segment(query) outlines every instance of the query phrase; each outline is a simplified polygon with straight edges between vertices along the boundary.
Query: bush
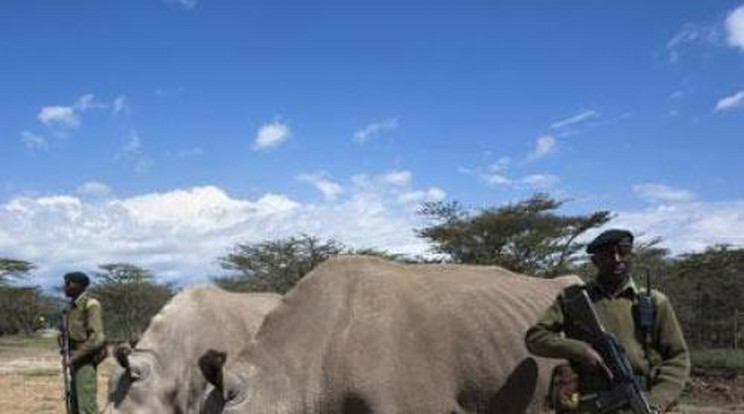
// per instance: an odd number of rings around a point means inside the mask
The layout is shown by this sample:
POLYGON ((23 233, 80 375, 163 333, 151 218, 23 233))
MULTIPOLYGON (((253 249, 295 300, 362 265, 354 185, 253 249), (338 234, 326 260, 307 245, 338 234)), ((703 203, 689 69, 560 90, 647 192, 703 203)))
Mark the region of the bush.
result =
POLYGON ((716 371, 720 371, 728 373, 744 374, 744 349, 703 349, 691 351, 691 359, 693 370, 716 371))

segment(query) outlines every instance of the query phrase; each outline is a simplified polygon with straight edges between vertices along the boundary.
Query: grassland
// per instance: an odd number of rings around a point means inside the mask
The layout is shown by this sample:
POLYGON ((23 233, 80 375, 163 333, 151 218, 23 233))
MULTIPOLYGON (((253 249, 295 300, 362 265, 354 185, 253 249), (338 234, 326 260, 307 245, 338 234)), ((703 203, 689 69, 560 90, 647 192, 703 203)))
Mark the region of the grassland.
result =
MULTIPOLYGON (((36 413, 64 414, 63 389, 59 355, 55 338, 36 338, 0 337, 0 413, 5 414, 36 413)), ((744 413, 744 376, 741 369, 744 365, 744 351, 711 350, 693 353, 693 359, 698 375, 692 378, 675 413, 686 414, 725 414, 744 413)), ((110 359, 105 361, 99 366, 98 389, 99 410, 104 407, 108 386, 108 379, 114 364, 110 359)))

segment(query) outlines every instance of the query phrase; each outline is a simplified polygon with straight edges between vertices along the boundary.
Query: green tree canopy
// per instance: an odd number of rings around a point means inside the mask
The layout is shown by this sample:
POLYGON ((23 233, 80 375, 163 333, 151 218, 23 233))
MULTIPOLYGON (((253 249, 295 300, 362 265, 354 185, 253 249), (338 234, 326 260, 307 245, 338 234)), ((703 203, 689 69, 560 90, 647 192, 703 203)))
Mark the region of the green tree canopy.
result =
POLYGON ((0 286, 0 334, 18 334, 29 335, 37 329, 49 327, 61 308, 60 302, 54 298, 43 293, 39 286, 24 286, 20 287, 0 286))
POLYGON ((54 298, 44 293, 39 286, 17 286, 9 284, 10 278, 23 279, 37 266, 28 261, 9 258, 0 258, 0 334, 17 333, 28 335, 37 329, 48 327, 51 323, 50 316, 54 316, 60 308, 60 302, 54 298))
POLYGON ((27 261, 7 258, 0 258, 0 284, 6 283, 9 277, 20 277, 24 276, 36 267, 35 265, 27 261))
POLYGON ((556 212, 564 203, 539 193, 524 201, 474 212, 467 211, 457 202, 424 203, 420 213, 432 220, 432 224, 418 231, 418 235, 431 243, 435 252, 446 254, 456 263, 499 265, 513 271, 549 277, 568 272, 576 252, 584 246, 575 240, 587 230, 600 226, 610 220, 610 212, 600 211, 585 215, 560 215, 556 212))
POLYGON ((269 291, 284 293, 297 283, 302 277, 328 258, 342 253, 345 249, 342 244, 332 239, 322 240, 316 237, 303 234, 302 236, 251 244, 239 244, 235 246, 232 252, 225 256, 219 258, 220 266, 232 274, 214 278, 214 282, 222 288, 235 291, 269 291))
POLYGON ((148 326, 150 320, 176 292, 174 288, 170 283, 158 283, 151 272, 135 265, 123 263, 100 264, 101 271, 94 274, 95 282, 90 289, 91 293, 102 302, 104 317, 104 329, 109 340, 135 342, 139 339, 148 326))
POLYGON ((708 248, 702 252, 684 254, 677 258, 671 271, 673 280, 667 287, 667 294, 674 299, 678 315, 692 345, 698 347, 728 347, 734 345, 734 335, 744 336, 741 326, 741 318, 737 324, 735 319, 739 313, 744 312, 744 248, 735 248, 729 245, 717 245, 708 248))

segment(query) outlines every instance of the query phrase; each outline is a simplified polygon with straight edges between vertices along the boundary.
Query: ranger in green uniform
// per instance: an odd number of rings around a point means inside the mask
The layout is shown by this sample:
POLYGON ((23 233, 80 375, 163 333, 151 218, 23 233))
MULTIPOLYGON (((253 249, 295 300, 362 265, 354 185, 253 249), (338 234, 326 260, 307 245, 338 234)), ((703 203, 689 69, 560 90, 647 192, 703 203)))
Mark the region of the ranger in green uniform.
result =
MULTIPOLYGON (((673 404, 681 392, 689 375, 690 366, 689 353, 680 327, 671 304, 666 296, 655 290, 650 293, 653 305, 652 322, 645 345, 644 334, 639 330, 638 307, 640 297, 648 293, 638 288, 630 274, 633 236, 629 231, 614 229, 603 232, 586 247, 597 270, 597 276, 585 286, 597 314, 606 331, 613 335, 624 349, 651 406, 658 412, 664 412, 673 404)), ((564 309, 563 303, 571 288, 566 288, 556 299, 537 322, 526 332, 526 345, 533 354, 544 357, 567 359, 574 371, 578 373, 578 393, 583 396, 605 389, 607 385, 607 367, 599 353, 585 342, 567 337, 565 333, 572 322, 564 309)))
POLYGON ((99 301, 89 296, 86 290, 90 282, 88 276, 81 272, 70 272, 63 277, 65 282, 64 289, 65 293, 71 300, 69 308, 64 312, 68 329, 66 336, 69 340, 72 395, 72 405, 73 413, 88 414, 97 414, 96 389, 97 374, 96 369, 97 365, 105 356, 102 308, 99 301))

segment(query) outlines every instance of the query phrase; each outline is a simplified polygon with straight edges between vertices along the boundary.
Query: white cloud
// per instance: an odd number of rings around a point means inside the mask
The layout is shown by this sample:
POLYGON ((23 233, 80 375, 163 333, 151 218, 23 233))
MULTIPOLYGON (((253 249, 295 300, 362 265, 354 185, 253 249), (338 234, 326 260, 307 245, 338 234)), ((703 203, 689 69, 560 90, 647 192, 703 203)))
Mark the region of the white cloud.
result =
POLYGON ((475 175, 475 172, 471 169, 466 167, 460 166, 459 165, 457 169, 459 173, 460 173, 468 175, 475 175))
POLYGON ((552 129, 559 129, 574 125, 599 116, 599 113, 594 110, 586 110, 570 117, 553 123, 551 126, 552 129))
POLYGON ((45 137, 28 131, 23 131, 21 134, 21 139, 22 143, 26 146, 26 148, 32 151, 49 151, 49 144, 45 137))
POLYGON ((492 163, 488 166, 488 170, 494 172, 506 172, 512 163, 511 157, 500 157, 498 160, 492 163))
POLYGON ((130 111, 130 108, 124 95, 118 95, 114 100, 112 104, 112 113, 115 115, 126 113, 130 111))
POLYGON ((672 63, 676 63, 679 59, 680 55, 679 48, 683 45, 697 41, 700 37, 699 29, 695 26, 690 24, 687 24, 667 42, 667 47, 669 54, 669 58, 672 63))
POLYGON ((93 94, 88 93, 81 96, 71 105, 67 106, 63 105, 48 106, 42 107, 36 117, 46 126, 54 129, 58 128, 65 129, 73 129, 77 128, 81 125, 83 113, 95 109, 104 109, 109 106, 102 102, 96 100, 93 94))
MULTIPOLYGON (((237 243, 250 243, 307 233, 323 238, 334 238, 351 247, 375 247, 397 252, 416 254, 426 252, 427 245, 413 233, 424 225, 424 220, 411 206, 419 201, 444 199, 445 191, 436 187, 421 189, 403 187, 387 182, 384 174, 355 176, 346 195, 331 202, 318 205, 301 203, 284 194, 267 193, 252 199, 238 198, 215 186, 195 187, 123 198, 96 198, 61 195, 38 197, 16 197, 0 204, 0 250, 7 256, 31 261, 40 267, 35 279, 46 285, 58 282, 59 274, 68 269, 94 270, 99 263, 128 262, 150 269, 160 278, 186 283, 204 279, 219 272, 216 258, 225 254, 237 243)), ((657 204, 641 210, 620 211, 608 227, 627 227, 643 237, 663 237, 664 245, 676 253, 698 250, 715 243, 728 243, 744 247, 744 199, 721 202, 694 201, 657 204)), ((90 182, 80 188, 104 188, 105 184, 90 182)))
POLYGON ((744 106, 744 90, 738 92, 733 95, 722 98, 718 101, 715 110, 717 112, 742 107, 744 106))
POLYGON ((721 33, 719 25, 710 25, 687 23, 667 42, 667 50, 669 54, 669 61, 672 63, 677 63, 681 56, 681 50, 690 46, 703 44, 714 45, 720 43, 721 33))
POLYGON ((653 183, 645 183, 632 186, 634 192, 645 200, 652 202, 670 203, 679 202, 686 202, 694 200, 696 197, 694 193, 688 190, 680 189, 676 189, 663 184, 653 183))
POLYGON ((501 173, 495 172, 487 172, 479 174, 480 177, 489 184, 494 185, 500 185, 505 186, 512 185, 513 181, 509 178, 501 173))
POLYGON ((458 169, 461 173, 476 176, 491 185, 498 185, 505 186, 513 184, 512 180, 507 177, 507 173, 512 161, 510 157, 500 157, 500 158, 483 169, 479 169, 475 171, 464 167, 459 167, 458 169))
POLYGON ((231 199, 222 189, 211 186, 197 187, 185 190, 176 190, 165 193, 157 193, 138 196, 118 202, 127 209, 131 216, 137 223, 147 226, 162 226, 177 230, 185 230, 199 234, 208 233, 215 230, 229 228, 251 217, 256 218, 263 218, 281 215, 297 208, 299 204, 282 195, 268 193, 255 202, 231 199))
POLYGON ((725 21, 725 26, 727 34, 727 43, 731 46, 736 47, 744 51, 744 6, 740 6, 728 15, 725 21))
POLYGON ((402 204, 412 204, 416 206, 423 202, 436 202, 444 200, 446 197, 446 192, 438 187, 433 187, 425 191, 421 190, 408 192, 398 195, 398 201, 402 204))
POLYGON ((393 171, 385 174, 381 177, 383 182, 396 186, 408 186, 412 179, 412 173, 409 171, 393 171))
POLYGON ((83 184, 77 188, 75 192, 81 196, 106 197, 110 195, 111 191, 110 187, 103 183, 95 181, 90 181, 83 184))
POLYGON ((397 119, 388 119, 380 122, 372 123, 354 132, 353 139, 356 142, 361 144, 380 136, 384 133, 396 130, 398 128, 399 124, 397 119))
MULTIPOLYGON (((266 193, 253 199, 237 198, 214 186, 186 188, 125 198, 83 197, 64 195, 41 197, 17 197, 0 204, 0 251, 9 256, 31 261, 39 266, 39 280, 56 281, 63 269, 76 268, 93 271, 98 264, 110 262, 128 262, 151 269, 156 275, 185 283, 219 273, 216 260, 237 243, 256 242, 308 233, 323 238, 334 238, 351 247, 378 247, 397 252, 414 254, 426 252, 426 244, 415 236, 414 229, 422 227, 424 220, 410 204, 422 200, 441 200, 445 195, 444 190, 434 187, 424 190, 387 183, 383 175, 356 175, 349 190, 331 202, 320 204, 303 204, 284 194, 266 193)), ((94 182, 84 184, 79 190, 103 189, 106 185, 94 182)))
POLYGON ((135 131, 131 131, 119 152, 114 159, 118 161, 122 160, 130 164, 137 173, 143 173, 148 171, 153 166, 154 162, 152 158, 143 150, 142 142, 139 134, 135 131))
POLYGON ((291 132, 288 126, 284 123, 275 120, 274 122, 267 124, 261 126, 257 132, 253 146, 254 150, 263 150, 278 146, 285 141, 291 136, 291 132))
POLYGON ((548 135, 539 137, 536 141, 535 148, 528 156, 527 159, 531 161, 537 160, 545 157, 555 152, 557 148, 557 144, 555 138, 548 135))
POLYGON ((555 186, 558 183, 559 179, 557 176, 549 174, 534 174, 523 177, 519 181, 520 183, 533 188, 543 189, 555 186))
POLYGON ((102 109, 107 107, 107 105, 101 102, 95 100, 95 96, 92 94, 85 94, 78 98, 72 107, 79 112, 84 112, 93 109, 102 109))
POLYGON ((297 180, 311 184, 319 191, 320 191, 327 200, 334 200, 343 193, 343 187, 339 184, 329 179, 322 173, 317 173, 313 174, 301 174, 296 177, 297 180))
POLYGON ((67 128, 71 129, 79 127, 80 123, 80 119, 73 107, 65 106, 46 106, 41 109, 37 116, 40 121, 47 126, 52 128, 57 127, 67 128))
MULTIPOLYGON (((620 211, 607 227, 619 227, 631 229, 634 233, 642 235, 650 240, 655 237, 663 237, 662 246, 670 249, 673 254, 677 254, 695 251, 701 251, 707 247, 716 244, 730 244, 740 247, 744 247, 744 199, 722 202, 709 202, 697 201, 669 204, 654 205, 646 209, 635 211, 620 211)), ((587 234, 588 238, 596 234, 587 234)))
MULTIPOLYGON (((513 178, 513 174, 508 171, 512 163, 511 157, 501 157, 495 162, 490 164, 484 169, 474 173, 467 169, 461 168, 460 171, 467 174, 475 175, 488 184, 502 187, 543 189, 555 186, 560 181, 557 176, 550 174, 533 174, 518 178, 513 178)), ((551 145, 547 139, 543 150, 548 152, 552 151, 551 145)), ((540 147, 538 140, 538 148, 540 147)))

